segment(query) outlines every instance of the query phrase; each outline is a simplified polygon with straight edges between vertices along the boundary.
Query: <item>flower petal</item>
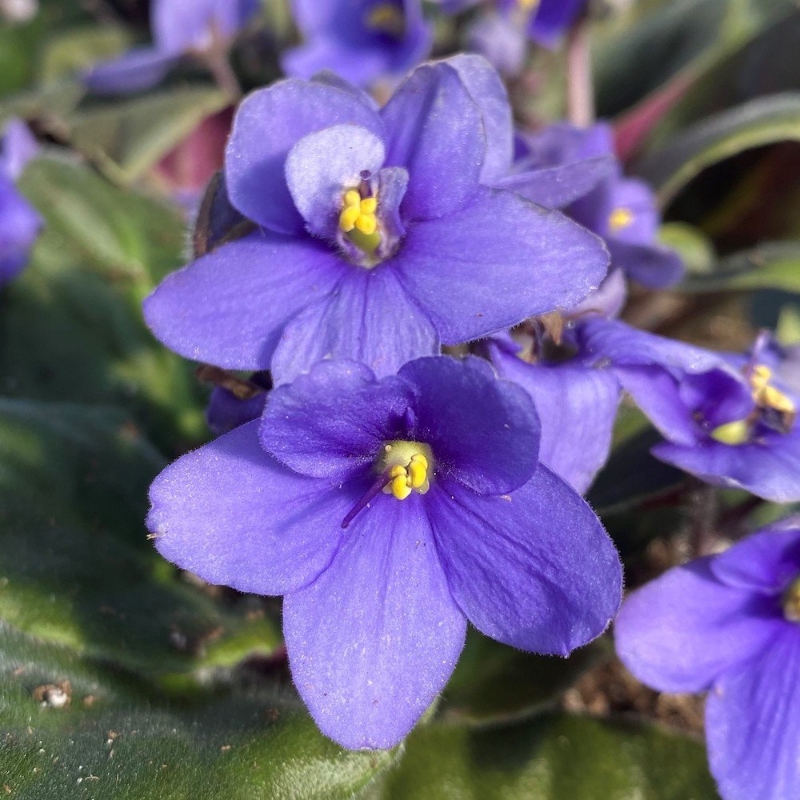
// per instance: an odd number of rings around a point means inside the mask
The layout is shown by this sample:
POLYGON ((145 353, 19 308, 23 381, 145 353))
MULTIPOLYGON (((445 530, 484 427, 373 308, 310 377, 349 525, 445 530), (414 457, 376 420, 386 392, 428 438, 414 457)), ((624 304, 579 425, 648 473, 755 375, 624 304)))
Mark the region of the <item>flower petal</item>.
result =
POLYGON ((586 4, 586 0, 542 0, 529 25, 529 34, 533 40, 547 47, 554 47, 575 21, 586 4))
POLYGON ((474 102, 480 109, 486 134, 487 149, 480 177, 481 182, 488 185, 506 175, 511 167, 513 155, 513 121, 508 95, 504 84, 497 72, 486 59, 478 55, 461 53, 448 59, 444 62, 456 70, 474 102))
POLYGON ((340 123, 348 123, 364 127, 380 138, 383 134, 382 124, 368 97, 322 82, 287 79, 251 94, 239 106, 226 152, 226 176, 229 195, 234 206, 248 218, 278 233, 299 234, 305 229, 303 219, 295 207, 286 183, 284 168, 288 153, 298 140, 309 134, 340 123))
POLYGON ((305 477, 280 465, 259 447, 257 420, 241 426, 173 463, 156 478, 149 493, 152 507, 146 523, 154 535, 156 547, 165 558, 213 584, 227 585, 244 592, 277 595, 305 586, 327 567, 341 540, 341 522, 365 488, 358 482, 347 484, 305 477))
POLYGON ((476 628, 487 635, 518 648, 541 653, 565 655, 604 632, 621 601, 622 569, 614 546, 590 507, 564 482, 542 465, 526 485, 506 497, 483 497, 452 481, 434 481, 426 500, 436 540, 455 599, 476 628))
POLYGON ((36 209, 27 201, 12 182, 0 173, 0 286, 15 277, 27 263, 29 251, 34 243, 43 224, 43 221, 36 209))
POLYGON ((608 255, 601 240, 558 212, 543 209, 510 192, 481 188, 472 204, 446 218, 409 224, 405 240, 392 263, 412 297, 427 311, 446 345, 465 342, 517 324, 526 318, 561 308, 568 310, 601 284, 608 267, 608 255))
POLYGON ((318 236, 333 238, 337 230, 339 213, 342 207, 344 191, 359 187, 362 171, 377 173, 385 159, 385 148, 382 140, 366 129, 352 124, 340 124, 305 136, 292 147, 286 159, 286 180, 295 206, 305 220, 309 231, 318 236))
POLYGON ((300 473, 317 477, 331 477, 342 481, 352 474, 369 466, 381 452, 382 444, 401 437, 399 426, 411 401, 411 393, 406 384, 393 376, 379 382, 368 367, 353 361, 326 361, 318 364, 307 374, 298 376, 291 384, 278 387, 271 392, 263 417, 260 435, 263 447, 278 460, 300 473))
POLYGON ((660 691, 675 692, 695 692, 707 690, 722 673, 745 662, 767 644, 783 621, 776 616, 769 600, 759 595, 722 584, 714 576, 708 557, 671 570, 628 596, 615 622, 615 642, 618 655, 628 669, 642 682, 660 691))
POLYGON ((488 364, 476 358, 458 360, 447 357, 422 358, 405 365, 398 374, 410 385, 415 397, 413 407, 415 422, 410 435, 416 440, 429 444, 436 460, 436 474, 451 476, 480 494, 501 494, 518 488, 530 479, 536 469, 539 440, 539 423, 533 403, 523 390, 510 382, 498 380, 488 364))
POLYGON ((528 170, 510 175, 494 183, 495 188, 510 190, 531 201, 547 208, 556 209, 564 208, 584 196, 596 187, 598 183, 612 174, 616 167, 614 159, 610 157, 597 157, 563 165, 539 169, 528 170))
POLYGON ((630 278, 644 286, 657 289, 669 287, 680 281, 683 276, 685 269, 683 261, 675 251, 663 246, 632 244, 609 238, 607 242, 613 265, 623 269, 630 278))
POLYGON ((708 697, 706 709, 706 733, 710 767, 725 800, 789 800, 796 797, 800 783, 800 759, 797 754, 800 743, 800 683, 797 679, 800 669, 800 634, 796 626, 786 626, 785 630, 748 664, 730 670, 721 677, 708 697))
POLYGON ((727 445, 710 439, 692 446, 666 442, 656 445, 652 450, 653 455, 662 460, 699 477, 708 482, 735 488, 742 488, 762 498, 780 503, 800 501, 800 425, 795 424, 793 430, 786 434, 770 432, 762 436, 760 440, 742 445, 727 445))
POLYGON ((751 535, 715 558, 711 564, 712 571, 719 580, 730 586, 773 594, 784 587, 800 573, 800 516, 795 515, 763 529, 758 533, 751 535))
POLYGON ((552 366, 530 364, 499 346, 490 345, 492 361, 501 376, 518 384, 532 397, 541 423, 541 440, 538 459, 582 494, 586 491, 597 473, 607 460, 621 392, 620 384, 610 369, 597 369, 573 362, 552 366))
POLYGON ((83 75, 83 81, 90 90, 97 94, 110 94, 136 92, 148 89, 160 83, 172 66, 178 62, 180 55, 168 53, 149 47, 133 48, 114 60, 99 63, 83 75))
POLYGON ((300 309, 332 291, 343 269, 351 268, 332 251, 314 240, 256 233, 223 246, 168 277, 144 302, 145 319, 159 340, 185 357, 232 369, 268 369, 285 324, 300 309))
POLYGON ((481 112, 454 68, 442 62, 417 68, 395 93, 380 113, 387 129, 387 165, 406 167, 410 175, 409 184, 403 205, 404 219, 434 219, 449 214, 465 205, 476 191, 486 153, 487 143, 481 112))
POLYGON ((331 295, 301 311, 286 327, 276 349, 272 364, 273 375, 276 385, 290 381, 320 360, 334 358, 344 358, 363 362, 379 376, 395 373, 404 362, 420 356, 439 352, 439 340, 433 325, 427 317, 412 301, 391 271, 380 266, 373 270, 347 265, 349 270, 331 295))
POLYGON ((446 684, 465 640, 466 620, 451 597, 423 507, 424 498, 416 495, 401 502, 384 495, 355 519, 330 567, 310 587, 287 595, 284 601, 284 628, 293 679, 321 730, 347 748, 387 748, 399 743, 446 684))

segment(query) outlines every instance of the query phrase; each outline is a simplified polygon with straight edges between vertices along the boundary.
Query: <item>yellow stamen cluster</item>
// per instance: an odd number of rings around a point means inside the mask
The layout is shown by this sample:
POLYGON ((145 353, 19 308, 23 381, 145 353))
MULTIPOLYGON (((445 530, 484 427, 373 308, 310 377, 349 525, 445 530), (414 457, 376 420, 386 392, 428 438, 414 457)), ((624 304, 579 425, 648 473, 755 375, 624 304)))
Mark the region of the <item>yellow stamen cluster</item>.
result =
POLYGON ((772 409, 782 414, 792 416, 796 414, 796 408, 794 402, 785 394, 770 384, 772 377, 772 371, 766 365, 758 365, 753 368, 750 380, 754 400, 759 407, 772 409))
POLYGON ((377 229, 377 197, 370 197, 362 198, 358 190, 352 189, 345 192, 342 209, 339 218, 339 228, 346 233, 356 230, 368 236, 374 234, 377 229))
POLYGON ((532 12, 538 7, 540 0, 517 0, 518 5, 523 11, 528 12, 532 12))
POLYGON ((617 233, 631 225, 634 220, 634 215, 630 209, 622 207, 618 207, 611 212, 608 222, 610 231, 613 234, 617 233))
MULTIPOLYGON (((752 370, 749 378, 753 400, 759 409, 771 410, 777 412, 782 418, 787 428, 793 424, 796 416, 796 407, 793 401, 785 394, 771 384, 772 372, 770 368, 764 365, 756 365, 752 370)), ((745 443, 749 438, 753 420, 745 419, 727 423, 716 428, 711 433, 711 437, 724 444, 737 445, 745 443)))
POLYGON ((800 622, 800 578, 796 578, 783 593, 783 605, 784 617, 788 620, 794 622, 800 622))
POLYGON ((372 8, 366 16, 366 26, 376 30, 383 31, 392 35, 400 37, 405 33, 405 19, 401 9, 391 3, 382 3, 372 8))
POLYGON ((395 441, 386 444, 384 450, 384 458, 379 466, 383 470, 388 470, 389 480, 383 491, 388 494, 392 494, 397 500, 404 500, 410 496, 413 490, 424 495, 430 488, 429 476, 431 472, 432 456, 429 449, 426 445, 415 442, 395 441))

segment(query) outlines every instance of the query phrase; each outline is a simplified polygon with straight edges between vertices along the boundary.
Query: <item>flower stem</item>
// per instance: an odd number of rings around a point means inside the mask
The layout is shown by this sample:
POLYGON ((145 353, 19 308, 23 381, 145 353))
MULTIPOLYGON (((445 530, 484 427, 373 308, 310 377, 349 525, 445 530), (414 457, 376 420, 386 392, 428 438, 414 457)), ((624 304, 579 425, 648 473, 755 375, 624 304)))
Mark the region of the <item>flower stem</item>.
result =
POLYGON ((567 100, 569 120, 576 126, 585 128, 593 124, 595 117, 595 107, 591 63, 591 55, 589 31, 589 26, 583 18, 569 31, 567 43, 567 100))

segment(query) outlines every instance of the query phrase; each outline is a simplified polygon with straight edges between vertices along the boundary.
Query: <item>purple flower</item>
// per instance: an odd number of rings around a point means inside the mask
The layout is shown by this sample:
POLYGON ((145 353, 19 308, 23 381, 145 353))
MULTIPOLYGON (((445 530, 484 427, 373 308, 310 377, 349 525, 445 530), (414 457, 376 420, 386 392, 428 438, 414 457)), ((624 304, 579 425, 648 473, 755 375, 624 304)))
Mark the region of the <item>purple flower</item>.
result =
POLYGON ((109 94, 142 91, 159 83, 171 68, 186 54, 201 55, 213 50, 226 50, 236 35, 253 17, 259 9, 259 0, 153 0, 151 7, 151 26, 154 45, 134 48, 116 59, 98 64, 84 75, 84 81, 91 90, 99 94, 109 94))
POLYGON ((562 122, 547 128, 540 133, 518 138, 517 158, 529 170, 534 167, 547 168, 569 165, 583 165, 588 161, 604 158, 610 161, 607 173, 567 208, 567 214, 603 238, 611 252, 612 266, 621 268, 630 278, 648 287, 661 288, 674 284, 683 276, 683 263, 674 251, 659 244, 657 240, 660 217, 653 192, 643 180, 625 177, 615 156, 612 130, 607 123, 599 123, 586 131, 562 122))
POLYGON ((616 551, 596 516, 578 495, 537 460, 539 428, 534 405, 520 388, 496 378, 489 364, 473 357, 460 362, 440 355, 409 362, 395 375, 378 380, 368 368, 354 362, 324 361, 307 374, 271 393, 261 420, 240 427, 169 466, 153 483, 148 525, 163 556, 208 581, 259 594, 284 595, 284 632, 294 681, 322 731, 348 748, 386 748, 403 738, 447 682, 464 643, 467 620, 488 636, 524 650, 564 655, 602 633, 619 604, 622 572, 616 551))
POLYGON ((455 344, 484 336, 555 308, 569 309, 599 285, 607 269, 607 255, 599 239, 557 212, 545 210, 510 192, 483 185, 511 155, 510 111, 503 95, 484 93, 480 107, 473 96, 488 76, 460 60, 419 67, 379 112, 365 93, 326 75, 308 82, 289 79, 253 94, 240 106, 226 153, 225 177, 232 206, 259 226, 254 233, 223 246, 166 279, 145 302, 145 318, 160 340, 183 355, 228 369, 272 370, 276 384, 288 381, 324 357, 354 358, 385 376, 416 356, 438 353, 440 343, 455 344), (501 143, 501 130, 508 130, 508 143, 501 143))
POLYGON ((769 346, 769 339, 762 337, 747 357, 718 354, 630 328, 622 323, 588 320, 584 326, 586 350, 598 361, 611 364, 621 383, 667 441, 654 446, 652 454, 713 484, 744 489, 771 501, 788 502, 800 499, 800 427, 796 420, 799 397, 782 378, 783 351, 769 346))
POLYGON ((706 711, 706 735, 711 769, 724 800, 787 800, 797 797, 800 784, 800 633, 800 517, 793 517, 755 534, 720 555, 703 558, 672 570, 628 597, 615 623, 616 648, 620 658, 638 679, 657 690, 669 692, 708 692, 706 711))
POLYGON ((237 380, 235 386, 227 387, 223 385, 216 386, 212 391, 206 414, 208 425, 214 436, 226 433, 243 424, 259 418, 262 414, 267 397, 267 393, 271 386, 269 373, 259 372, 252 375, 248 381, 237 380))
POLYGON ((354 85, 367 86, 382 78, 401 76, 429 56, 433 39, 431 28, 424 20, 419 0, 292 0, 292 7, 297 25, 307 42, 283 55, 282 64, 287 75, 307 79, 322 70, 331 70, 354 85))
POLYGON ((38 145, 26 125, 19 120, 11 120, 6 126, 4 134, 0 140, 0 286, 15 278, 27 263, 30 250, 38 235, 43 223, 39 214, 17 189, 15 184, 29 160, 35 156, 38 150, 38 145))

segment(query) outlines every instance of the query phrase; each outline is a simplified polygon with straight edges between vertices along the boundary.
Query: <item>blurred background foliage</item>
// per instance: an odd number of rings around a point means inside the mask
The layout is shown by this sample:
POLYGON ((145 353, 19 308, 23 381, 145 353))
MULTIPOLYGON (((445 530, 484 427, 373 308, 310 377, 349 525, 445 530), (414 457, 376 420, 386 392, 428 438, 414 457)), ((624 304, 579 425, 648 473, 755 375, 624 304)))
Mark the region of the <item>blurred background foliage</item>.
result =
MULTIPOLYGON (((47 221, 28 268, 0 296, 0 789, 14 798, 388 798, 540 798, 544 800, 712 800, 717 796, 705 764, 697 700, 662 697, 635 684, 614 658, 609 635, 564 661, 520 653, 473 632, 445 695, 404 745, 391 752, 346 753, 319 734, 291 686, 281 635, 279 602, 205 585, 164 562, 148 543, 143 523, 148 483, 168 460, 208 439, 204 413, 208 392, 187 363, 155 342, 143 323, 139 303, 162 277, 184 262, 186 219, 165 199, 163 162, 203 122, 225 112, 229 101, 200 67, 180 67, 154 92, 110 100, 90 97, 75 71, 147 37, 147 4, 138 0, 41 0, 39 13, 27 23, 0 23, 0 121, 22 116, 48 146, 25 172, 20 187, 47 221)), ((670 292, 635 291, 625 315, 635 325, 716 348, 743 348, 760 325, 776 326, 786 343, 800 338, 800 8, 790 0, 639 0, 597 21, 592 34, 599 115, 614 119, 620 152, 630 169, 656 185, 665 215, 664 240, 681 251, 690 269, 685 283, 670 292)), ((622 551, 631 587, 695 552, 710 507, 733 537, 782 511, 739 492, 713 493, 648 455, 655 434, 637 411, 626 406, 619 420, 614 454, 588 496, 622 551)), ((247 89, 278 78, 276 53, 295 36, 284 0, 264 0, 264 27, 245 33, 233 54, 237 73, 247 89)), ((522 124, 549 122, 564 114, 563 56, 534 52, 527 72, 510 88, 522 124)), ((439 24, 440 53, 459 41, 450 21, 439 24)))

